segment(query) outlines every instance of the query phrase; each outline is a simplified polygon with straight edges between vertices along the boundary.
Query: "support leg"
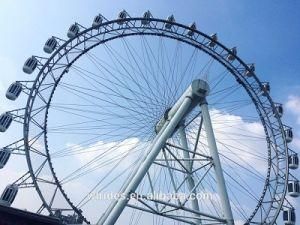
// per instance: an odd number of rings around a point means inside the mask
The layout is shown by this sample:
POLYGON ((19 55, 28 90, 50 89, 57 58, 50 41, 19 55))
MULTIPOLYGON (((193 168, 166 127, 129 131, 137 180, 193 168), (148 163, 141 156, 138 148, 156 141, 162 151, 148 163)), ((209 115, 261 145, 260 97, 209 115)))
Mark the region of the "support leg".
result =
POLYGON ((209 113, 208 107, 206 101, 200 104, 200 105, 203 117, 203 121, 207 137, 208 145, 211 156, 213 160, 216 177, 217 183, 217 187, 221 201, 221 202, 227 222, 228 225, 234 225, 234 222, 231 208, 226 187, 222 169, 219 156, 215 138, 209 113))
POLYGON ((183 101, 177 111, 171 119, 171 120, 166 123, 165 124, 158 134, 159 136, 153 144, 150 153, 139 168, 137 172, 128 185, 122 194, 124 195, 124 198, 120 198, 114 203, 111 211, 108 215, 101 218, 97 224, 100 225, 111 225, 115 224, 115 223, 126 206, 129 200, 130 194, 135 192, 137 188, 140 183, 153 162, 163 147, 168 138, 172 135, 175 129, 181 121, 184 116, 187 112, 192 102, 192 99, 187 97, 183 101))
MULTIPOLYGON (((188 161, 184 161, 185 165, 185 167, 189 170, 187 176, 187 181, 189 190, 190 190, 195 197, 195 198, 191 200, 192 205, 192 209, 196 211, 199 211, 199 205, 197 197, 196 199, 197 194, 195 189, 194 191, 195 183, 192 174, 191 175, 192 170, 191 161, 190 161, 186 160, 188 161)), ((185 130, 183 126, 181 126, 178 130, 181 142, 181 144, 184 149, 188 149, 188 144, 185 130)), ((183 151, 183 154, 184 158, 189 159, 190 159, 190 155, 189 152, 185 151, 183 151)), ((195 223, 198 224, 202 224, 200 218, 198 219, 196 219, 195 223)), ((198 215, 195 215, 195 217, 198 217, 198 215)))

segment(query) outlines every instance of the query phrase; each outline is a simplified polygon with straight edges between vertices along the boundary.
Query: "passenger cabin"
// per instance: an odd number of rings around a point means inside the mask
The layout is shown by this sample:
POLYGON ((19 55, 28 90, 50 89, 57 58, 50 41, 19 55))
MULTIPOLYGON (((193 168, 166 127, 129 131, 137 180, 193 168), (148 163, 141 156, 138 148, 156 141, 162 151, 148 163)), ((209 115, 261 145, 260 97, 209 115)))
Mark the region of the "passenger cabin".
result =
POLYGON ((254 64, 250 64, 249 66, 248 64, 248 68, 245 72, 245 75, 248 77, 250 77, 254 75, 255 69, 255 65, 254 64))
POLYGON ((283 212, 283 221, 285 225, 295 225, 296 223, 296 219, 295 210, 293 209, 285 209, 283 212))
POLYGON ((270 86, 268 82, 264 82, 266 83, 263 83, 261 87, 261 91, 263 96, 267 96, 267 95, 270 91, 270 86))
POLYGON ((236 47, 232 47, 234 48, 230 49, 230 52, 228 56, 227 55, 227 60, 231 61, 235 60, 237 53, 237 48, 236 47))
POLYGON ((299 186, 299 181, 297 180, 292 180, 294 181, 289 181, 288 184, 288 194, 292 197, 299 197, 300 193, 299 186))
POLYGON ((10 207, 13 202, 18 192, 18 185, 16 184, 10 184, 12 185, 8 185, 3 192, 0 199, 0 204, 6 206, 10 207))
POLYGON ((195 31, 196 29, 197 31, 196 23, 194 22, 189 26, 190 30, 189 29, 187 33, 189 36, 193 36, 195 31))
POLYGON ((79 24, 72 24, 69 29, 67 35, 69 38, 75 38, 78 34, 80 30, 80 29, 78 25, 79 24))
POLYGON ((128 18, 127 17, 127 12, 124 10, 120 12, 117 19, 119 20, 116 22, 120 25, 124 24, 124 19, 128 18))
POLYGON ((286 141, 287 143, 291 143, 293 139, 293 133, 292 128, 287 128, 285 131, 285 135, 286 141))
POLYGON ((165 23, 165 28, 167 29, 171 29, 173 25, 172 23, 176 22, 175 21, 175 19, 173 15, 169 15, 171 16, 168 16, 166 20, 169 21, 165 23))
POLYGON ((277 103, 276 105, 275 103, 275 110, 274 114, 276 115, 277 112, 277 115, 281 118, 283 114, 283 108, 282 104, 277 103))
POLYGON ((101 14, 100 14, 96 16, 93 21, 92 25, 93 27, 97 27, 101 25, 103 21, 103 18, 101 14))
POLYGON ((19 82, 15 82, 11 84, 8 89, 6 93, 6 98, 10 100, 16 100, 22 91, 22 84, 19 82))
POLYGON ((296 153, 294 153, 290 155, 288 159, 289 167, 289 168, 295 170, 293 169, 298 169, 299 165, 299 161, 298 154, 296 153))
POLYGON ((50 54, 54 51, 57 46, 57 42, 58 43, 56 39, 53 37, 52 37, 48 39, 45 44, 43 49, 44 51, 45 52, 49 54, 50 54))
POLYGON ((11 150, 7 148, 4 148, 0 150, 0 169, 2 169, 7 163, 9 159, 11 154, 11 150))
POLYGON ((23 71, 28 74, 30 74, 34 71, 38 64, 38 60, 33 56, 29 58, 25 61, 23 68, 23 71))
POLYGON ((152 16, 151 12, 149 10, 147 11, 143 14, 143 19, 141 23, 145 26, 150 24, 150 19, 152 16))
POLYGON ((211 48, 215 47, 216 43, 218 39, 216 32, 215 34, 213 34, 211 35, 211 39, 208 44, 210 48, 211 46, 211 48))
POLYGON ((12 115, 9 113, 3 113, 0 117, 0 132, 5 132, 9 127, 10 126, 13 119, 12 115))

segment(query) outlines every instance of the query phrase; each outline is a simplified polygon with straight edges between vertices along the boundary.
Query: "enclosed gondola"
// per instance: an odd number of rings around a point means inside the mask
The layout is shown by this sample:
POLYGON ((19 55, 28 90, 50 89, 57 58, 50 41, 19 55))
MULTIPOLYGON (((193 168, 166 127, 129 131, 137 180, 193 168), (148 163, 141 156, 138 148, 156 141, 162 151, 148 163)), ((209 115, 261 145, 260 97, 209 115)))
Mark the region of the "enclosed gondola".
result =
POLYGON ((49 54, 50 54, 54 51, 57 46, 57 42, 58 43, 56 39, 53 37, 52 37, 48 39, 45 44, 43 49, 44 51, 45 52, 49 54))
POLYGON ((118 19, 117 23, 120 25, 124 24, 124 19, 128 18, 127 17, 127 12, 124 10, 122 10, 119 14, 117 19, 118 19))
POLYGON ((16 196, 18 192, 18 185, 16 184, 10 184, 12 185, 8 185, 3 192, 1 196, 0 203, 2 205, 7 206, 11 206, 11 205, 15 199, 16 196))
POLYGON ((283 108, 282 104, 277 103, 276 105, 275 103, 274 114, 275 116, 276 114, 281 118, 283 115, 283 108))
POLYGON ((254 75, 255 69, 255 64, 253 63, 248 65, 248 69, 245 71, 245 75, 248 77, 252 77, 254 75))
POLYGON ((285 209, 283 212, 283 221, 285 225, 295 225, 296 223, 296 219, 295 210, 293 209, 285 209))
POLYGON ((237 48, 236 47, 232 47, 234 48, 230 49, 230 52, 228 56, 227 55, 227 60, 231 61, 235 60, 237 53, 237 48))
POLYGON ((9 127, 10 126, 13 119, 12 115, 9 113, 3 113, 0 117, 0 132, 5 132, 9 127))
POLYGON ((77 36, 80 30, 79 26, 77 25, 79 24, 72 24, 69 29, 67 35, 69 38, 73 38, 77 36))
POLYGON ((10 100, 14 100, 13 101, 17 99, 21 93, 22 91, 22 84, 19 82, 15 82, 11 84, 8 89, 6 93, 6 98, 10 100))
POLYGON ((285 131, 285 135, 286 141, 287 143, 291 143, 293 139, 293 132, 292 128, 287 128, 285 131))
POLYGON ((299 197, 300 193, 299 182, 298 180, 292 180, 294 181, 289 181, 288 184, 288 194, 292 197, 299 197))
POLYGON ((36 68, 38 64, 38 60, 33 56, 29 58, 25 61, 23 68, 23 71, 28 74, 31 74, 36 68))
POLYGON ((190 31, 189 29, 187 33, 189 36, 193 36, 195 32, 196 29, 197 31, 197 27, 195 22, 193 22, 190 26, 189 24, 190 31))
POLYGON ((289 168, 295 170, 293 169, 298 169, 299 165, 299 161, 298 154, 296 153, 294 153, 290 155, 288 160, 289 162, 289 168))
POLYGON ((261 91, 261 92, 263 96, 267 96, 270 92, 270 86, 269 82, 264 82, 263 84, 262 82, 261 91))
POLYGON ((172 23, 176 22, 175 21, 175 19, 174 15, 169 15, 171 16, 168 16, 166 20, 169 22, 166 22, 165 27, 167 29, 171 29, 172 27, 172 23))
POLYGON ((209 47, 213 48, 215 46, 218 39, 217 34, 215 33, 211 35, 211 39, 208 44, 209 46, 209 47))
POLYGON ((7 163, 11 155, 11 150, 7 148, 4 148, 0 150, 0 169, 2 169, 7 163))
POLYGON ((145 26, 145 25, 149 25, 150 21, 150 19, 152 16, 151 12, 149 10, 147 11, 143 14, 143 21, 142 19, 141 24, 145 26))
POLYGON ((93 27, 97 27, 101 25, 103 21, 103 16, 100 14, 96 16, 93 21, 92 25, 93 27))

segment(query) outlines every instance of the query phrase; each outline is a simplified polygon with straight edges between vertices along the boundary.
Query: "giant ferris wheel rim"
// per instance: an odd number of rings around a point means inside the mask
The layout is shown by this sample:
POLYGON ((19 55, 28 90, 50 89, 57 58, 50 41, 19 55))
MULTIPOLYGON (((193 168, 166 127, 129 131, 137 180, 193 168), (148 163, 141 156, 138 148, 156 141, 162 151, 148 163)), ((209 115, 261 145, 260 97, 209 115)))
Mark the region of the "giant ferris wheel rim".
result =
MULTIPOLYGON (((176 27, 186 30, 191 30, 188 26, 175 22, 171 22, 162 19, 150 18, 150 23, 156 23, 155 27, 147 26, 139 26, 133 27, 141 29, 134 34, 121 34, 111 39, 103 40, 86 49, 73 61, 67 66, 69 67, 80 57, 93 48, 107 41, 110 41, 116 38, 121 38, 126 36, 141 35, 153 35, 171 38, 184 42, 198 48, 215 59, 230 71, 231 74, 240 79, 241 73, 240 75, 232 63, 216 53, 215 49, 208 48, 203 42, 201 43, 197 42, 196 38, 189 37, 185 34, 175 33, 179 30, 172 32, 164 28, 164 24, 169 23, 176 27), (144 30, 155 30, 156 29, 157 33, 148 33, 144 30), (173 35, 178 35, 178 37, 172 36, 173 35), (161 28, 159 30, 156 26, 161 28)), ((75 37, 67 41, 55 51, 43 66, 36 78, 32 89, 28 98, 25 116, 24 131, 24 144, 27 149, 26 156, 31 174, 34 178, 33 170, 31 164, 29 147, 28 142, 28 131, 30 124, 30 117, 35 98, 38 92, 39 87, 42 83, 43 79, 39 80, 42 76, 47 76, 51 68, 47 73, 43 72, 49 67, 51 61, 63 50, 70 44, 77 40, 77 44, 71 48, 75 48, 85 42, 86 40, 80 42, 80 38, 85 36, 88 32, 92 32, 96 29, 100 29, 102 27, 112 25, 112 27, 117 26, 119 31, 129 29, 128 23, 138 23, 146 19, 137 17, 135 18, 127 18, 123 20, 126 26, 120 26, 116 25, 119 20, 115 20, 107 21, 96 27, 91 27, 82 31, 75 37)), ((202 37, 206 40, 212 40, 210 36, 197 30, 193 30, 198 37, 202 37)), ((225 51, 226 54, 231 54, 230 50, 218 41, 215 41, 216 45, 225 51)), ((244 71, 249 70, 248 65, 237 56, 234 58, 244 67, 244 71)), ((250 93, 246 86, 247 81, 246 79, 240 80, 251 98, 250 93)), ((275 106, 270 96, 267 93, 267 99, 274 110, 275 106)), ((279 117, 276 119, 282 132, 284 128, 279 117)), ((47 113, 49 109, 51 100, 56 87, 54 87, 47 108, 47 113)), ((261 85, 261 83, 253 71, 253 77, 258 84, 261 85)), ((40 197, 42 197, 42 193, 39 189, 36 181, 34 181, 36 188, 39 193, 40 197)), ((256 105, 260 104, 254 100, 254 96, 252 98, 257 110, 261 109, 256 105)), ((266 126, 266 122, 260 114, 261 121, 264 127, 266 126)), ((278 207, 278 211, 274 214, 274 219, 276 219, 280 211, 280 207, 278 207)), ((282 205, 285 197, 285 192, 282 196, 280 206, 282 205)), ((285 143, 285 154, 288 155, 288 148, 285 143)), ((261 206, 263 199, 257 204, 257 209, 261 206)), ((288 175, 285 178, 285 185, 288 181, 288 175)), ((71 49, 64 51, 67 55, 71 49)), ((286 174, 288 174, 288 166, 286 166, 286 174)), ((45 115, 45 122, 47 119, 48 115, 45 115)), ((45 136, 47 136, 47 130, 45 130, 45 136)), ((266 178, 266 186, 269 184, 266 178)), ((95 37, 101 35, 99 32, 95 37)), ((63 72, 60 77, 62 77, 65 73, 63 72)), ((283 134, 282 139, 286 138, 283 134)), ((55 86, 57 86, 59 82, 57 82, 55 86)), ((259 99, 259 96, 255 96, 259 99)), ((58 182, 57 176, 56 178, 58 182)), ((46 122, 45 127, 46 129, 46 122)), ((287 156, 286 161, 287 163, 287 156)))

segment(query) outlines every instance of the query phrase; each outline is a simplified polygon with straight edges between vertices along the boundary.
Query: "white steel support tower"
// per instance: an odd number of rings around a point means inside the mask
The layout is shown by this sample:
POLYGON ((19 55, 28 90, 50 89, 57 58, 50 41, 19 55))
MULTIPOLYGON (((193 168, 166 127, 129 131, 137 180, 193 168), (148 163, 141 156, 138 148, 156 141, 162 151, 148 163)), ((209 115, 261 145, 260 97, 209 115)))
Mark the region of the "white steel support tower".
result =
MULTIPOLYGON (((137 188, 152 164, 160 152, 164 147, 168 139, 178 130, 183 148, 187 150, 188 146, 184 128, 182 125, 185 118, 193 108, 200 104, 207 136, 207 140, 215 171, 216 178, 218 185, 218 191, 221 201, 226 223, 229 225, 234 225, 233 218, 224 178, 213 131, 210 117, 206 101, 206 97, 209 93, 209 87, 206 81, 198 79, 193 81, 192 83, 174 105, 161 120, 157 123, 156 128, 157 136, 153 142, 149 153, 138 168, 136 172, 124 190, 122 190, 123 197, 113 202, 111 206, 98 222, 99 225, 113 225, 117 220, 126 206, 130 199, 130 195, 135 192, 137 188)), ((191 175, 189 173, 187 179, 189 189, 192 193, 197 191, 195 189, 195 184, 191 175)), ((197 200, 198 199, 192 200, 192 211, 195 212, 196 216, 201 214, 197 200)), ((186 150, 184 156, 186 159, 185 165, 189 168, 189 154, 186 150)), ((199 216, 195 219, 197 224, 201 224, 201 220, 199 216)))
MULTIPOLYGON (((194 196, 196 196, 197 192, 195 183, 194 179, 192 175, 193 165, 192 167, 192 162, 190 157, 190 153, 187 151, 183 151, 183 155, 185 160, 184 162, 187 169, 188 169, 187 180, 188 187, 190 192, 193 193, 194 196)), ((189 149, 188 145, 188 141, 186 135, 185 128, 184 130, 184 125, 181 125, 178 130, 181 142, 181 144, 183 148, 188 150, 189 149)), ((192 200, 191 198, 192 205, 192 209, 196 211, 200 211, 199 204, 197 198, 193 198, 192 200)), ((200 219, 196 219, 195 222, 197 224, 202 224, 200 219)), ((197 217, 197 214, 194 216, 197 217)))

